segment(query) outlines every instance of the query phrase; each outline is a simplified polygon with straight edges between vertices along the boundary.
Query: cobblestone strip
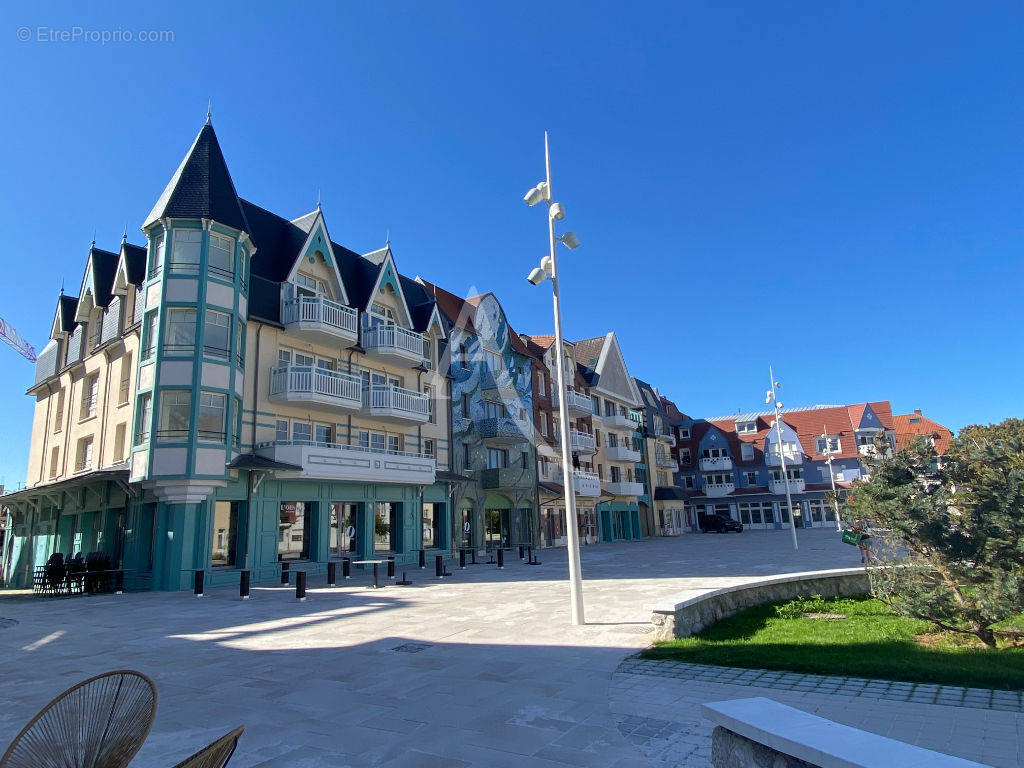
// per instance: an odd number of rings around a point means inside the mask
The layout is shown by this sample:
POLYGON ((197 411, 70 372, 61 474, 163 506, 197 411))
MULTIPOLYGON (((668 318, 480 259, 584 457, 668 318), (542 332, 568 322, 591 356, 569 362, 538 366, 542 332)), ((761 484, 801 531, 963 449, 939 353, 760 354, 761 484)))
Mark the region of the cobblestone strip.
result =
POLYGON ((812 675, 790 672, 717 666, 662 660, 649 660, 633 656, 624 660, 618 667, 618 672, 768 688, 849 696, 1024 713, 1024 691, 1012 691, 832 676, 812 675))

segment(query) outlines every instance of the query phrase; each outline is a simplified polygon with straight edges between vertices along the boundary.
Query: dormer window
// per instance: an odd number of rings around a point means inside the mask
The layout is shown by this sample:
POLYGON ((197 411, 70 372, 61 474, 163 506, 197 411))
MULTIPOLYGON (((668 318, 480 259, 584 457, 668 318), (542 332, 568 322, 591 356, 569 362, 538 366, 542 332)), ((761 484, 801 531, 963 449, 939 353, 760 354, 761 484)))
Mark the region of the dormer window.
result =
POLYGON ((736 422, 736 432, 739 434, 756 433, 756 421, 747 421, 745 422, 736 422))
POLYGON ((328 292, 326 284, 321 280, 305 275, 301 273, 297 273, 295 278, 296 294, 300 296, 307 296, 311 297, 322 296, 328 297, 328 292))
POLYGON ((816 438, 816 449, 818 454, 825 455, 829 453, 836 453, 840 452, 840 438, 837 436, 831 436, 820 437, 816 438))
POLYGON ((379 325, 394 325, 396 324, 393 310, 380 303, 374 302, 371 306, 370 312, 367 316, 371 327, 379 325))

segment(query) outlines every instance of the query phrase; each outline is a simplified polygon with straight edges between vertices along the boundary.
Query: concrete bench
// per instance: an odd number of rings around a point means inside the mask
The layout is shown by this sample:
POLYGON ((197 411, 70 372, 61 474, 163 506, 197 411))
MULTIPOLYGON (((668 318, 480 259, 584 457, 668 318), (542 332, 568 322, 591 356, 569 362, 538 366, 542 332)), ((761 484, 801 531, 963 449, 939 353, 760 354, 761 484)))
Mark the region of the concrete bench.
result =
POLYGON ((716 768, 753 768, 764 765, 795 768, 989 768, 982 764, 936 752, 840 724, 782 704, 763 696, 702 704, 702 716, 716 726, 712 738, 712 765, 716 768))

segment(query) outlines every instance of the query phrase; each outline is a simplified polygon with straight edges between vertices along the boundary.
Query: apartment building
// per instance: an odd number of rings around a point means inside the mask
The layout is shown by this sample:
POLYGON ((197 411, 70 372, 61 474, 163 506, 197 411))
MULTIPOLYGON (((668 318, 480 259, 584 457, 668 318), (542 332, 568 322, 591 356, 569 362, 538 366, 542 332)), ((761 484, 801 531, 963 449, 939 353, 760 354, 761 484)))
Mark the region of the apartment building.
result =
POLYGON ((490 550, 522 544, 536 546, 538 532, 536 455, 532 395, 533 370, 527 347, 514 330, 494 293, 463 299, 420 278, 420 282, 440 310, 448 337, 448 353, 442 363, 451 380, 452 468, 457 477, 454 486, 458 546, 490 550))
POLYGON ((563 341, 562 352, 566 379, 564 397, 557 388, 557 350, 554 337, 549 335, 522 336, 532 359, 534 376, 534 423, 536 427, 538 494, 540 509, 540 544, 545 547, 566 545, 567 541, 567 524, 560 426, 561 408, 566 408, 569 424, 570 472, 577 518, 576 522, 580 543, 584 545, 595 544, 600 540, 597 507, 601 500, 610 501, 614 497, 602 488, 594 463, 597 447, 594 429, 594 405, 588 387, 577 365, 574 344, 563 341))
POLYGON ((691 529, 696 530, 700 514, 726 513, 751 528, 781 528, 790 524, 790 511, 786 498, 787 481, 793 504, 792 514, 798 527, 836 526, 834 511, 826 496, 834 484, 838 494, 848 489, 852 481, 865 473, 861 458, 874 451, 877 437, 895 448, 894 418, 888 400, 841 406, 817 406, 783 409, 780 428, 776 430, 774 410, 706 419, 679 419, 676 426, 677 456, 680 467, 675 479, 687 496, 687 514, 691 529))
POLYGON ((674 451, 677 445, 672 411, 678 411, 669 400, 661 395, 655 387, 639 379, 633 379, 642 399, 644 461, 649 469, 646 493, 638 502, 641 512, 641 520, 644 536, 677 536, 685 526, 685 490, 675 484, 675 477, 680 468, 674 451))
POLYGON ((646 465, 643 452, 641 398, 634 381, 629 373, 616 336, 612 331, 603 336, 574 342, 575 358, 582 378, 591 396, 596 452, 593 461, 602 489, 611 497, 596 504, 597 533, 602 541, 638 539, 643 536, 639 504, 646 491, 646 465))
POLYGON ((51 553, 106 551, 126 569, 130 589, 181 589, 190 586, 194 569, 206 570, 209 584, 236 583, 244 567, 255 581, 278 578, 283 562, 317 573, 334 557, 392 557, 409 563, 421 548, 450 554, 452 489, 448 379, 437 369, 448 339, 435 302, 423 285, 400 274, 390 245, 362 255, 332 241, 321 207, 296 218, 281 217, 238 196, 213 128, 205 124, 141 227, 147 243, 137 247, 124 240, 118 253, 91 248, 78 297, 60 296, 49 343, 40 356, 30 394, 36 398, 27 487, 1 499, 14 514, 11 583, 24 585, 51 553))

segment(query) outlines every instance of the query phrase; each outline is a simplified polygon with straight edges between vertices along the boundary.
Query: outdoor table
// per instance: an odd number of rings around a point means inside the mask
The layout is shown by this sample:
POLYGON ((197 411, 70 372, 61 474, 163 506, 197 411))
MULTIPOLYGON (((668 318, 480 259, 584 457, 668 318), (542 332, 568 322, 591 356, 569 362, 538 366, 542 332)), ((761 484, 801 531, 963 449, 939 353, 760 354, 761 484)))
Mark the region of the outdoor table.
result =
POLYGON ((364 560, 352 561, 355 565, 372 564, 373 566, 373 573, 374 581, 373 588, 377 589, 381 587, 379 580, 379 564, 389 562, 385 559, 372 559, 370 560, 364 560))

